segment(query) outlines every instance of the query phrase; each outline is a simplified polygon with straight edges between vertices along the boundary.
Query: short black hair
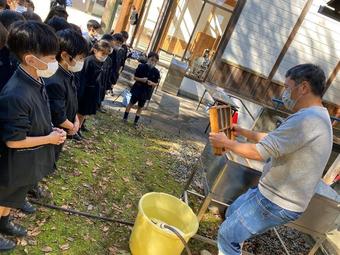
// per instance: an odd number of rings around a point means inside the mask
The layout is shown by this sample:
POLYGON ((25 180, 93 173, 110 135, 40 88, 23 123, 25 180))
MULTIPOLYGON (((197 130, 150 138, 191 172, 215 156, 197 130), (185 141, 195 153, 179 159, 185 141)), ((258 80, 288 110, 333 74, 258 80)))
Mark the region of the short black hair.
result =
POLYGON ((56 16, 52 18, 47 22, 47 26, 48 25, 54 29, 55 31, 56 32, 67 29, 71 28, 71 27, 67 21, 63 18, 56 16))
POLYGON ((90 30, 92 28, 96 30, 101 28, 101 26, 99 22, 95 20, 92 19, 88 21, 87 24, 87 29, 90 30))
POLYGON ((97 49, 96 50, 105 52, 107 55, 110 54, 111 50, 111 45, 108 41, 104 40, 99 40, 101 41, 96 42, 93 47, 93 49, 97 49))
POLYGON ((129 35, 127 31, 121 31, 121 34, 126 41, 129 37, 129 35))
POLYGON ((298 65, 288 70, 285 76, 285 77, 295 81, 296 84, 300 84, 301 82, 306 81, 310 84, 313 94, 322 97, 325 91, 326 76, 325 75, 324 71, 318 66, 313 64, 307 63, 308 64, 304 64, 298 65))
POLYGON ((7 1, 8 0, 0 0, 0 8, 6 9, 7 1))
POLYGON ((148 59, 153 57, 157 59, 158 60, 159 60, 159 56, 158 53, 154 52, 150 52, 148 55, 148 59))
POLYGON ((82 55, 86 56, 88 52, 88 46, 87 42, 83 37, 83 36, 72 29, 65 29, 67 30, 62 30, 57 33, 57 35, 59 42, 59 52, 58 52, 56 57, 59 62, 61 59, 61 53, 64 51, 68 53, 72 58, 74 58, 78 55, 82 55))
POLYGON ((28 8, 32 8, 34 12, 35 9, 35 6, 33 2, 30 0, 26 0, 26 7, 28 8))
POLYGON ((101 40, 105 40, 110 42, 113 41, 113 36, 109 34, 104 34, 101 38, 101 40))
POLYGON ((0 23, 0 49, 2 49, 6 44, 7 37, 8 33, 7 29, 1 24, 3 23, 0 23))
POLYGON ((42 22, 42 20, 40 16, 35 13, 30 11, 25 11, 27 12, 23 12, 22 14, 27 21, 33 21, 42 22))
POLYGON ((44 23, 46 23, 51 19, 56 16, 59 17, 64 18, 66 21, 68 17, 68 14, 66 10, 63 6, 55 6, 51 8, 48 14, 48 15, 45 20, 44 23))
POLYGON ((7 30, 10 30, 10 26, 17 21, 25 21, 25 19, 23 15, 15 11, 9 10, 5 10, 0 12, 0 21, 4 26, 7 30))
POLYGON ((82 35, 82 32, 81 28, 77 25, 73 23, 69 23, 71 29, 72 29, 76 32, 82 35))
POLYGON ((57 37, 52 29, 48 26, 46 24, 34 21, 24 22, 16 22, 12 28, 9 32, 7 43, 9 48, 17 57, 22 63, 23 59, 23 56, 30 53, 39 56, 44 56, 57 54, 59 50, 59 45, 57 37))
POLYGON ((116 33, 112 35, 113 41, 116 41, 120 43, 124 43, 124 38, 121 33, 116 33))

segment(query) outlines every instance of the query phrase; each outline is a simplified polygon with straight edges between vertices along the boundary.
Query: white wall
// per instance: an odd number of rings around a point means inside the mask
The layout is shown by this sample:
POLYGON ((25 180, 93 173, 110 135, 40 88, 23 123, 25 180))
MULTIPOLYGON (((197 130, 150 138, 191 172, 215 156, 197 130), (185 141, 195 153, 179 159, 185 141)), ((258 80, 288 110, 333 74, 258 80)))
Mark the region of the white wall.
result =
POLYGON ((256 0, 248 0, 243 10, 230 41, 226 48, 222 59, 228 61, 252 70, 265 76, 268 76, 278 56, 299 16, 304 6, 305 0, 256 0))
POLYGON ((326 92, 323 98, 323 99, 328 101, 331 102, 336 103, 334 104, 340 105, 340 74, 339 71, 335 79, 329 88, 326 92))
MULTIPOLYGON (((314 63, 319 65, 324 69, 327 78, 331 74, 340 58, 340 23, 317 12, 321 4, 324 5, 328 1, 320 0, 314 0, 311 8, 301 26, 285 56, 273 80, 284 81, 285 72, 290 68, 298 64, 305 63, 314 63)), ((324 99, 340 105, 340 77, 338 73, 337 78, 328 91, 324 99)))

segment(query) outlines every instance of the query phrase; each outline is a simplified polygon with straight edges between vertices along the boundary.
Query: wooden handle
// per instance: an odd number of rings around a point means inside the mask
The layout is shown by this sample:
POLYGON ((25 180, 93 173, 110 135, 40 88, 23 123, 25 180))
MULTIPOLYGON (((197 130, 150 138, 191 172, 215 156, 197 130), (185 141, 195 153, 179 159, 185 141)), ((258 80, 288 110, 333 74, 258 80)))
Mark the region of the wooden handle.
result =
MULTIPOLYGON (((209 111, 210 121, 211 131, 214 133, 218 133, 220 132, 219 123, 218 109, 216 106, 212 106, 209 111)), ((214 155, 219 156, 223 155, 223 150, 224 149, 220 148, 213 147, 213 149, 214 155)))

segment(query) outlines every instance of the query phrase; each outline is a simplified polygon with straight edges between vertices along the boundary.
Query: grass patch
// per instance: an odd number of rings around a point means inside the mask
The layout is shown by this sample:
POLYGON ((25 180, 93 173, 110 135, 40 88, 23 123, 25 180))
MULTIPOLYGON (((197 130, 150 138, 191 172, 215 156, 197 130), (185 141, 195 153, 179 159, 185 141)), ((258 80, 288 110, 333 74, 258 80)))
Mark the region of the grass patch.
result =
MULTIPOLYGON (((105 114, 98 114, 97 116, 88 120, 87 125, 91 131, 83 134, 88 138, 80 143, 68 140, 58 164, 58 170, 54 175, 47 178, 44 183, 53 194, 53 204, 95 214, 122 219, 133 222, 137 214, 137 204, 143 194, 154 191, 167 193, 179 197, 183 184, 175 181, 172 174, 178 166, 177 158, 169 152, 181 146, 181 142, 179 138, 151 128, 134 129, 131 124, 125 124, 120 121, 120 116, 105 114)), ((105 222, 93 221, 83 217, 73 216, 65 213, 42 208, 35 214, 28 216, 18 213, 14 216, 29 229, 29 236, 19 240, 17 249, 10 254, 70 254, 74 255, 97 254, 120 254, 129 250, 128 245, 130 229, 124 226, 105 222)), ((195 251, 202 247, 195 242, 191 242, 195 251)))

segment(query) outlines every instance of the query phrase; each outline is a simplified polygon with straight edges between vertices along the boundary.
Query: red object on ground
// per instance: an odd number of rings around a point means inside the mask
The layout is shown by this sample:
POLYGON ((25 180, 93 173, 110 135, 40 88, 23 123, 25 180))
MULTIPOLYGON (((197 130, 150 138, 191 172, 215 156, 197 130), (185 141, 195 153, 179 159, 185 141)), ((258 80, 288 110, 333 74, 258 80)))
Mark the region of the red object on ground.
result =
POLYGON ((238 113, 236 110, 232 117, 232 122, 233 124, 237 124, 238 122, 238 113))

